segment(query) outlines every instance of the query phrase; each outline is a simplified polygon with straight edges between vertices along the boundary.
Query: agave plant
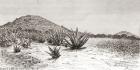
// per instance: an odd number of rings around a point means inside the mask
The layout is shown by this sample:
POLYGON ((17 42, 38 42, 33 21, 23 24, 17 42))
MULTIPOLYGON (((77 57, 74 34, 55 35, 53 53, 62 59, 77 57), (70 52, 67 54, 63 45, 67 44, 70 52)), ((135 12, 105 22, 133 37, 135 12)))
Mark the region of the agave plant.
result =
POLYGON ((61 56, 60 53, 60 46, 59 48, 55 47, 52 48, 48 47, 50 52, 46 52, 53 58, 50 59, 56 59, 60 57, 61 56))
POLYGON ((63 30, 56 30, 52 32, 48 35, 50 35, 47 40, 49 44, 50 43, 52 45, 60 46, 63 42, 65 38, 65 35, 63 30))
POLYGON ((70 46, 70 49, 73 49, 71 50, 76 49, 81 49, 83 45, 87 42, 89 38, 87 34, 88 33, 79 33, 79 32, 77 27, 76 31, 71 30, 73 31, 67 34, 67 35, 69 39, 65 39, 65 40, 68 45, 69 48, 70 46))
POLYGON ((20 47, 16 45, 15 47, 14 45, 14 53, 17 53, 21 51, 21 48, 20 47))

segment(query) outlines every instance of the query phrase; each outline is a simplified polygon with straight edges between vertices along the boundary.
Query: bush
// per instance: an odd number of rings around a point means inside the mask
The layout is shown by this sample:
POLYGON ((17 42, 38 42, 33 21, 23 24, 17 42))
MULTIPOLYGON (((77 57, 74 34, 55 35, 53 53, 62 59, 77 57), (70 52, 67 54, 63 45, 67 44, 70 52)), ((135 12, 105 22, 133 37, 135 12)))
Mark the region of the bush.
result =
POLYGON ((69 39, 70 40, 66 39, 65 38, 66 43, 70 46, 67 46, 71 48, 69 49, 79 49, 87 42, 89 38, 87 34, 88 33, 81 34, 78 32, 78 28, 77 27, 76 31, 72 31, 72 32, 67 34, 67 35, 69 39))
POLYGON ((45 41, 45 39, 41 38, 40 36, 38 39, 38 43, 44 43, 45 41))
POLYGON ((24 38, 28 39, 28 38, 32 40, 33 42, 44 43, 45 41, 45 37, 46 37, 44 32, 39 31, 34 29, 24 29, 26 30, 19 31, 18 34, 18 38, 24 38))
POLYGON ((33 42, 44 43, 45 41, 45 37, 43 33, 35 33, 31 32, 29 33, 23 32, 26 33, 21 35, 25 36, 21 38, 28 38, 32 40, 33 42))
POLYGON ((17 37, 16 39, 15 34, 8 31, 3 32, 5 33, 0 34, 0 46, 3 47, 8 47, 12 45, 12 44, 17 42, 17 37))
POLYGON ((20 43, 18 44, 25 48, 29 48, 31 45, 31 40, 29 39, 24 38, 20 38, 20 43))
POLYGON ((21 48, 20 47, 16 45, 15 47, 14 45, 14 53, 17 53, 21 51, 21 48))
POLYGON ((64 31, 59 29, 60 30, 56 30, 49 33, 49 37, 47 38, 47 42, 51 44, 51 45, 60 46, 63 42, 65 38, 65 34, 64 31))
POLYGON ((52 48, 48 47, 50 52, 46 52, 53 58, 50 59, 56 59, 60 57, 61 56, 60 53, 60 47, 58 48, 56 47, 52 48))
POLYGON ((29 39, 32 39, 32 41, 40 43, 44 43, 45 42, 45 38, 41 35, 40 35, 34 34, 36 35, 31 35, 33 36, 29 39))

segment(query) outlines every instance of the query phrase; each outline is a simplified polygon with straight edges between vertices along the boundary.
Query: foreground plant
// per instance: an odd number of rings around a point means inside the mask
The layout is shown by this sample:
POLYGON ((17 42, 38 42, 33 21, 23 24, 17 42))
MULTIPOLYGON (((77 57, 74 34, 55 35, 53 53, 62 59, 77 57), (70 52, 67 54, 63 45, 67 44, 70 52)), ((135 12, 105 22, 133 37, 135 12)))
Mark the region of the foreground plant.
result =
POLYGON ((69 39, 65 39, 65 40, 68 45, 68 47, 71 47, 69 48, 73 50, 76 49, 81 49, 83 45, 87 42, 89 38, 87 34, 88 33, 79 33, 78 29, 77 27, 76 31, 71 30, 73 31, 67 34, 67 35, 69 39))
POLYGON ((31 39, 21 38, 20 39, 20 43, 18 44, 25 48, 29 48, 31 45, 31 39))
POLYGON ((60 46, 59 48, 55 47, 52 48, 48 47, 50 52, 46 52, 53 58, 50 59, 56 59, 60 57, 61 56, 60 53, 60 46))
POLYGON ((60 30, 56 30, 52 32, 51 31, 49 38, 47 39, 48 43, 52 44, 53 45, 60 46, 63 42, 65 38, 65 36, 64 31, 59 29, 60 30))
POLYGON ((14 46, 14 53, 17 53, 21 51, 21 48, 18 46, 14 46))

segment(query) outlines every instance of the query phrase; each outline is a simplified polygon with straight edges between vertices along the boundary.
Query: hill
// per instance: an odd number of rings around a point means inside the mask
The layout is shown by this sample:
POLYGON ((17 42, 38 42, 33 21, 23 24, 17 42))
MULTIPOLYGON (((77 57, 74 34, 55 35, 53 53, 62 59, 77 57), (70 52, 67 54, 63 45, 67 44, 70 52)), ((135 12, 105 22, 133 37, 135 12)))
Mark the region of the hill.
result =
POLYGON ((132 36, 138 38, 140 38, 132 33, 125 31, 121 31, 115 34, 116 35, 121 35, 119 36, 123 35, 132 36))
POLYGON ((40 16, 30 15, 25 15, 27 16, 22 16, 18 18, 16 18, 13 22, 9 22, 1 26, 0 27, 0 34, 8 35, 6 36, 9 37, 8 34, 10 35, 14 34, 17 38, 28 38, 33 40, 34 41, 40 42, 41 40, 41 42, 47 40, 48 37, 49 39, 50 33, 51 32, 52 32, 56 30, 62 30, 66 33, 72 31, 63 26, 58 25, 40 16))
POLYGON ((121 35, 126 34, 128 36, 133 36, 135 35, 131 33, 126 31, 121 31, 115 34, 116 35, 121 35))
POLYGON ((32 29, 44 32, 47 31, 55 29, 62 29, 67 31, 68 29, 65 28, 65 30, 63 27, 56 24, 40 16, 30 15, 25 15, 27 16, 22 16, 18 18, 16 18, 13 22, 9 22, 5 24, 2 26, 0 27, 3 28, 22 28, 23 30, 26 29, 32 29))

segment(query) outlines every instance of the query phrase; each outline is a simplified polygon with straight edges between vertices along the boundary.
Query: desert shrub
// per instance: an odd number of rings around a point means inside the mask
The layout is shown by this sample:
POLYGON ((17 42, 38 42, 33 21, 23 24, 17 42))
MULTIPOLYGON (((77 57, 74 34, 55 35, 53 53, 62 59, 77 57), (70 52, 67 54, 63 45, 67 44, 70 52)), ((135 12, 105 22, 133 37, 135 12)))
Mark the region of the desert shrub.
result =
POLYGON ((37 41, 37 35, 35 34, 30 34, 29 38, 33 40, 31 41, 37 41))
POLYGON ((112 35, 111 39, 112 38, 115 39, 119 39, 124 38, 120 35, 112 35))
POLYGON ((42 36, 35 34, 37 35, 31 35, 33 36, 29 39, 32 39, 32 41, 40 43, 44 43, 45 42, 45 38, 43 36, 41 37, 42 36))
POLYGON ((78 31, 78 27, 76 30, 77 31, 72 31, 72 32, 67 34, 67 35, 69 39, 65 39, 66 43, 70 46, 67 46, 71 48, 69 49, 78 49, 82 48, 83 45, 87 42, 89 38, 87 34, 85 33, 80 34, 78 31))
POLYGON ((60 30, 55 30, 49 33, 49 37, 47 38, 47 42, 51 44, 52 45, 60 46, 63 42, 65 38, 66 35, 65 35, 64 31, 59 29, 60 30))
POLYGON ((94 36, 101 38, 105 38, 107 36, 104 34, 97 34, 94 36))
POLYGON ((114 39, 112 40, 111 40, 100 42, 97 44, 97 47, 105 49, 109 49, 111 51, 120 53, 124 55, 132 55, 140 53, 139 52, 140 47, 139 49, 140 45, 139 44, 140 41, 136 40, 120 39, 114 39))
POLYGON ((53 58, 51 59, 56 59, 60 57, 61 56, 60 53, 60 46, 59 48, 55 47, 52 48, 48 47, 50 52, 46 52, 53 58))
POLYGON ((43 43, 47 40, 45 40, 46 37, 44 33, 31 33, 33 32, 29 33, 29 34, 28 38, 32 40, 34 42, 43 43))
POLYGON ((31 45, 31 39, 27 38, 29 39, 24 38, 20 38, 20 42, 19 45, 25 48, 29 48, 31 45))
POLYGON ((21 48, 20 47, 16 45, 15 47, 14 45, 14 53, 17 53, 21 51, 21 48))
POLYGON ((4 33, 0 34, 0 46, 3 47, 8 47, 12 45, 13 43, 17 43, 17 39, 14 33, 8 32, 10 31, 5 31, 4 33))
POLYGON ((47 42, 50 44, 52 44, 53 43, 51 38, 47 38, 47 42))
POLYGON ((32 40, 33 42, 44 43, 45 41, 45 36, 46 38, 45 33, 42 32, 34 29, 25 29, 21 31, 19 31, 17 36, 19 37, 17 38, 24 38, 28 39, 28 38, 32 40))
POLYGON ((44 43, 45 41, 45 39, 41 37, 38 38, 38 43, 44 43))

